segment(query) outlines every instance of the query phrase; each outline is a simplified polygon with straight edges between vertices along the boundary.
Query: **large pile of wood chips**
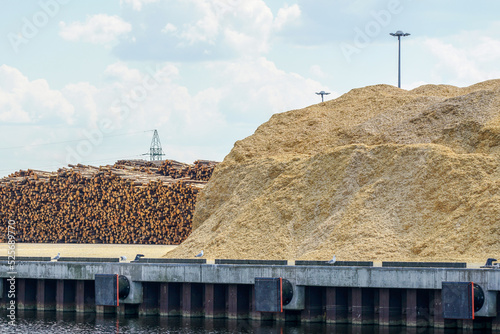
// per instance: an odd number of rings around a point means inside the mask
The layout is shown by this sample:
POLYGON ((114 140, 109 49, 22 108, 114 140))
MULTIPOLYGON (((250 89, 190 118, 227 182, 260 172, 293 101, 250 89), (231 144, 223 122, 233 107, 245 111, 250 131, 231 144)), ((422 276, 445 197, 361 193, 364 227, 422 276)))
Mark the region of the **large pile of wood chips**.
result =
POLYGON ((274 115, 251 136, 236 143, 229 155, 217 167, 211 180, 198 197, 193 223, 194 231, 182 245, 165 255, 169 257, 191 257, 203 249, 207 258, 326 260, 336 254, 338 260, 466 261, 482 262, 488 257, 500 257, 500 80, 491 80, 465 88, 440 85, 427 85, 408 91, 385 85, 377 85, 354 90, 336 99, 302 109, 274 115))

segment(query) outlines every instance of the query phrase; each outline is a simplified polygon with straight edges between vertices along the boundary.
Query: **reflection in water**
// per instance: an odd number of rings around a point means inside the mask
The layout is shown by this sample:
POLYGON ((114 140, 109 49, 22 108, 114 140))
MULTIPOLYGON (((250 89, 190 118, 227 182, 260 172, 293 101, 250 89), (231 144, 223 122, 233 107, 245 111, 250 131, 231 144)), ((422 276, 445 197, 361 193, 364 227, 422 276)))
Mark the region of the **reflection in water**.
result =
POLYGON ((152 316, 146 317, 118 317, 114 315, 98 316, 94 313, 78 314, 71 312, 52 312, 18 311, 15 329, 8 325, 8 320, 5 312, 0 311, 0 333, 48 333, 52 334, 67 333, 164 333, 197 334, 205 333, 216 334, 242 333, 275 334, 334 333, 345 334, 370 334, 374 333, 389 334, 413 333, 418 334, 449 334, 462 333, 462 331, 421 328, 364 326, 337 325, 318 323, 305 324, 293 323, 262 322, 246 320, 212 319, 195 318, 161 317, 152 316))

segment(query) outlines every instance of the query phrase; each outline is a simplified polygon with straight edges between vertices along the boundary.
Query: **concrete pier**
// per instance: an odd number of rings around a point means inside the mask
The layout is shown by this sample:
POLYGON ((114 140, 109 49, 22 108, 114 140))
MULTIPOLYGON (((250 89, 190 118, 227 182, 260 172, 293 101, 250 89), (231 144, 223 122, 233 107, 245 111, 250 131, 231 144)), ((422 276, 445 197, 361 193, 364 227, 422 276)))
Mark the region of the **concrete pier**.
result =
MULTIPOLYGON (((465 329, 482 328, 500 329, 500 316, 478 317, 473 320, 452 320, 443 318, 442 282, 476 282, 484 289, 497 294, 500 289, 500 270, 456 268, 390 267, 250 264, 158 263, 125 263, 24 261, 16 264, 16 303, 18 310, 55 310, 59 312, 95 313, 99 316, 108 313, 124 316, 132 314, 170 316, 180 316, 187 319, 195 317, 285 321, 299 321, 305 323, 325 322, 338 325, 349 323, 355 325, 378 324, 383 332, 384 327, 403 325, 410 327, 433 327, 437 329, 457 326, 465 329), (303 304, 276 313, 258 312, 256 308, 255 277, 280 277, 303 289, 303 304), (141 300, 129 302, 121 301, 119 307, 96 305, 95 274, 112 274, 123 275, 141 286, 141 300)), ((0 303, 3 307, 9 303, 8 292, 10 284, 7 280, 7 264, 0 260, 0 303)), ((497 310, 500 310, 500 303, 497 298, 497 310)))

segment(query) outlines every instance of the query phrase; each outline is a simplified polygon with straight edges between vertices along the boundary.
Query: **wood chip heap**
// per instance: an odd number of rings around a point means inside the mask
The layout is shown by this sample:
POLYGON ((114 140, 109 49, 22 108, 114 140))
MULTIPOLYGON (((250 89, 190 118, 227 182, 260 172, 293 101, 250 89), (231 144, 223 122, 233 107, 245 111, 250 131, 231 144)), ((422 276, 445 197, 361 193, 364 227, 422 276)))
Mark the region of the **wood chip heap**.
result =
POLYGON ((15 220, 15 234, 17 242, 74 243, 179 244, 191 233, 192 217, 198 191, 204 187, 216 163, 205 161, 197 161, 193 166, 173 161, 166 161, 158 167, 155 163, 139 160, 118 161, 115 165, 98 167, 79 165, 63 168, 55 172, 47 172, 32 170, 16 172, 9 176, 0 180, 0 242, 6 242, 8 220, 15 220), (190 174, 177 178, 163 175, 166 166, 174 170, 189 170, 190 174), (195 178, 202 174, 203 180, 195 178))
POLYGON ((492 80, 464 88, 441 85, 427 85, 408 91, 385 85, 377 85, 353 90, 336 99, 301 109, 274 115, 251 136, 235 143, 234 148, 218 167, 210 182, 199 195, 193 222, 193 234, 166 257, 192 257, 203 248, 206 258, 329 260, 335 253, 338 260, 459 261, 482 263, 489 257, 500 257, 500 80, 492 80))

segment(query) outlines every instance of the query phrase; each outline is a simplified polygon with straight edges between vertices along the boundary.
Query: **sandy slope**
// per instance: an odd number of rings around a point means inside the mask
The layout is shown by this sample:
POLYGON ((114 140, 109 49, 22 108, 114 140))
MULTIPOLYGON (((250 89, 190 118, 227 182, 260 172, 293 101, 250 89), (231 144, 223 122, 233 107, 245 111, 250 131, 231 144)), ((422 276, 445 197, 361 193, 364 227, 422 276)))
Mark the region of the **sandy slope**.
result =
POLYGON ((217 168, 209 184, 199 196, 193 224, 195 230, 183 244, 165 256, 172 257, 190 257, 203 248, 207 258, 329 259, 334 252, 339 260, 437 260, 482 262, 486 257, 500 256, 500 80, 492 80, 464 88, 426 85, 408 92, 385 84, 353 90, 337 99, 302 109, 275 115, 257 129, 254 135, 236 143, 232 151, 217 168))

